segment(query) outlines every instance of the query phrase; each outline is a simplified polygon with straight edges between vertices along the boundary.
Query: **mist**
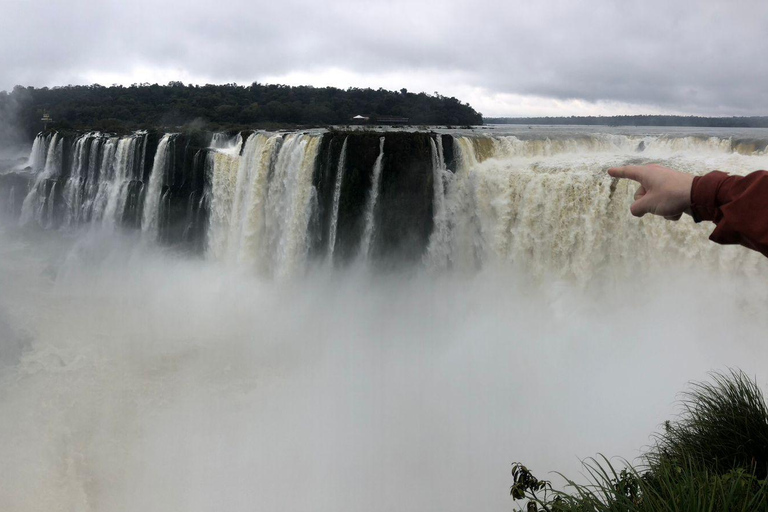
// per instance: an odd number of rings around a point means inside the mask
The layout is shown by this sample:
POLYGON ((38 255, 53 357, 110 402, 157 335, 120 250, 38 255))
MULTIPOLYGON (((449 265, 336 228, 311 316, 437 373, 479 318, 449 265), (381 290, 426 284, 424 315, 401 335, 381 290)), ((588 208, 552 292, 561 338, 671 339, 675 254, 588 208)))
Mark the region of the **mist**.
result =
POLYGON ((0 91, 0 174, 22 163, 28 154, 31 143, 20 128, 17 120, 17 116, 22 106, 23 101, 23 95, 19 94, 9 94, 4 91, 0 91))
POLYGON ((643 272, 630 279, 583 285, 492 266, 475 274, 432 275, 418 270, 381 276, 364 269, 340 271, 316 268, 299 280, 265 280, 244 270, 140 243, 138 238, 92 230, 68 235, 14 227, 7 222, 0 226, 0 410, 0 508, 7 510, 425 510, 508 509, 509 464, 520 459, 540 475, 555 470, 577 477, 581 458, 597 454, 635 458, 659 424, 673 414, 675 397, 689 379, 704 379, 708 370, 735 366, 755 375, 768 354, 765 343, 764 287, 750 280, 683 265, 643 272))

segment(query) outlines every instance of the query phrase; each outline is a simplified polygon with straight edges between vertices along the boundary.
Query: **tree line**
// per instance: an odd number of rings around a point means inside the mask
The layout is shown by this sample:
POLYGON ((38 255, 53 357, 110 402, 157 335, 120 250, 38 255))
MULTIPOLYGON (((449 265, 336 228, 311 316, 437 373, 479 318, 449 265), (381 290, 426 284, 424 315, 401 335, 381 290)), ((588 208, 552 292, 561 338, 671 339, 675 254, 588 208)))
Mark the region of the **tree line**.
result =
POLYGON ((294 86, 254 83, 248 86, 234 84, 212 85, 186 85, 180 82, 171 82, 166 85, 142 83, 129 86, 114 85, 106 87, 101 85, 46 87, 41 88, 17 86, 10 92, 0 92, 0 108, 27 136, 41 130, 41 115, 46 111, 59 129, 98 129, 114 131, 153 127, 181 126, 195 121, 223 128, 238 128, 269 124, 299 126, 320 126, 350 124, 352 116, 363 115, 375 123, 379 117, 395 117, 408 118, 409 124, 426 125, 482 125, 482 116, 470 106, 453 97, 409 92, 405 89, 394 91, 357 88, 342 89, 331 87, 294 86))

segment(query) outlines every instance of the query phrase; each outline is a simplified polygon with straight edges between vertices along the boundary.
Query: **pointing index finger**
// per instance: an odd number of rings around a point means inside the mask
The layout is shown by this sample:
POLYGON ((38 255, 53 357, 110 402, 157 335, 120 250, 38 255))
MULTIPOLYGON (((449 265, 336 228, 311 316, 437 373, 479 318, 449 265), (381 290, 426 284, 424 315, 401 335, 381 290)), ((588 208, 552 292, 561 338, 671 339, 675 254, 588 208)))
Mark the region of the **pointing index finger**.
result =
POLYGON ((608 174, 613 177, 618 178, 625 178, 640 182, 644 176, 643 167, 630 165, 630 166, 615 167, 608 169, 608 174))

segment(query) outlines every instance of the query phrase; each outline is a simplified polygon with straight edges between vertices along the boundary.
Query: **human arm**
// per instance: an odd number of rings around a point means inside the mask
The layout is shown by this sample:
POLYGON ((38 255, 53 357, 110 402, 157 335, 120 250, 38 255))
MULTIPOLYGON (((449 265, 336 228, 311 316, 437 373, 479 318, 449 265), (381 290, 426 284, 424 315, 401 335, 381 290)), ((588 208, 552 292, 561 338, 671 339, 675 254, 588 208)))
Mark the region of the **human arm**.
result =
POLYGON ((718 170, 693 179, 691 192, 691 208, 693 217, 696 222, 707 220, 714 222, 717 226, 710 236, 710 240, 722 244, 740 244, 768 256, 768 171, 757 171, 745 176, 731 176, 718 170))
POLYGON ((722 244, 740 244, 768 256, 768 171, 758 171, 745 176, 733 176, 717 171, 696 177, 654 164, 641 166, 628 166, 609 169, 609 174, 614 177, 632 179, 640 184, 631 208, 632 214, 640 217, 648 213, 654 213, 675 221, 684 213, 690 213, 696 222, 707 220, 714 222, 717 226, 709 238, 713 241, 722 244))

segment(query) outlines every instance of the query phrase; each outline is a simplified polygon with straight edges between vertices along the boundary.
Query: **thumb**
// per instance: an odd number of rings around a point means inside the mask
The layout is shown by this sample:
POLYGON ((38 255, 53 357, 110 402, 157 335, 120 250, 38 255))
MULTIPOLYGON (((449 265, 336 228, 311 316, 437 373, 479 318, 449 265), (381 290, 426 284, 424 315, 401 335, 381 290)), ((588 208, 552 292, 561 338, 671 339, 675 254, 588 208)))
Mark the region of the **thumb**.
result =
POLYGON ((640 217, 644 216, 647 213, 651 212, 651 206, 653 202, 653 198, 648 194, 646 194, 634 201, 634 202, 630 207, 630 211, 633 216, 640 217))

